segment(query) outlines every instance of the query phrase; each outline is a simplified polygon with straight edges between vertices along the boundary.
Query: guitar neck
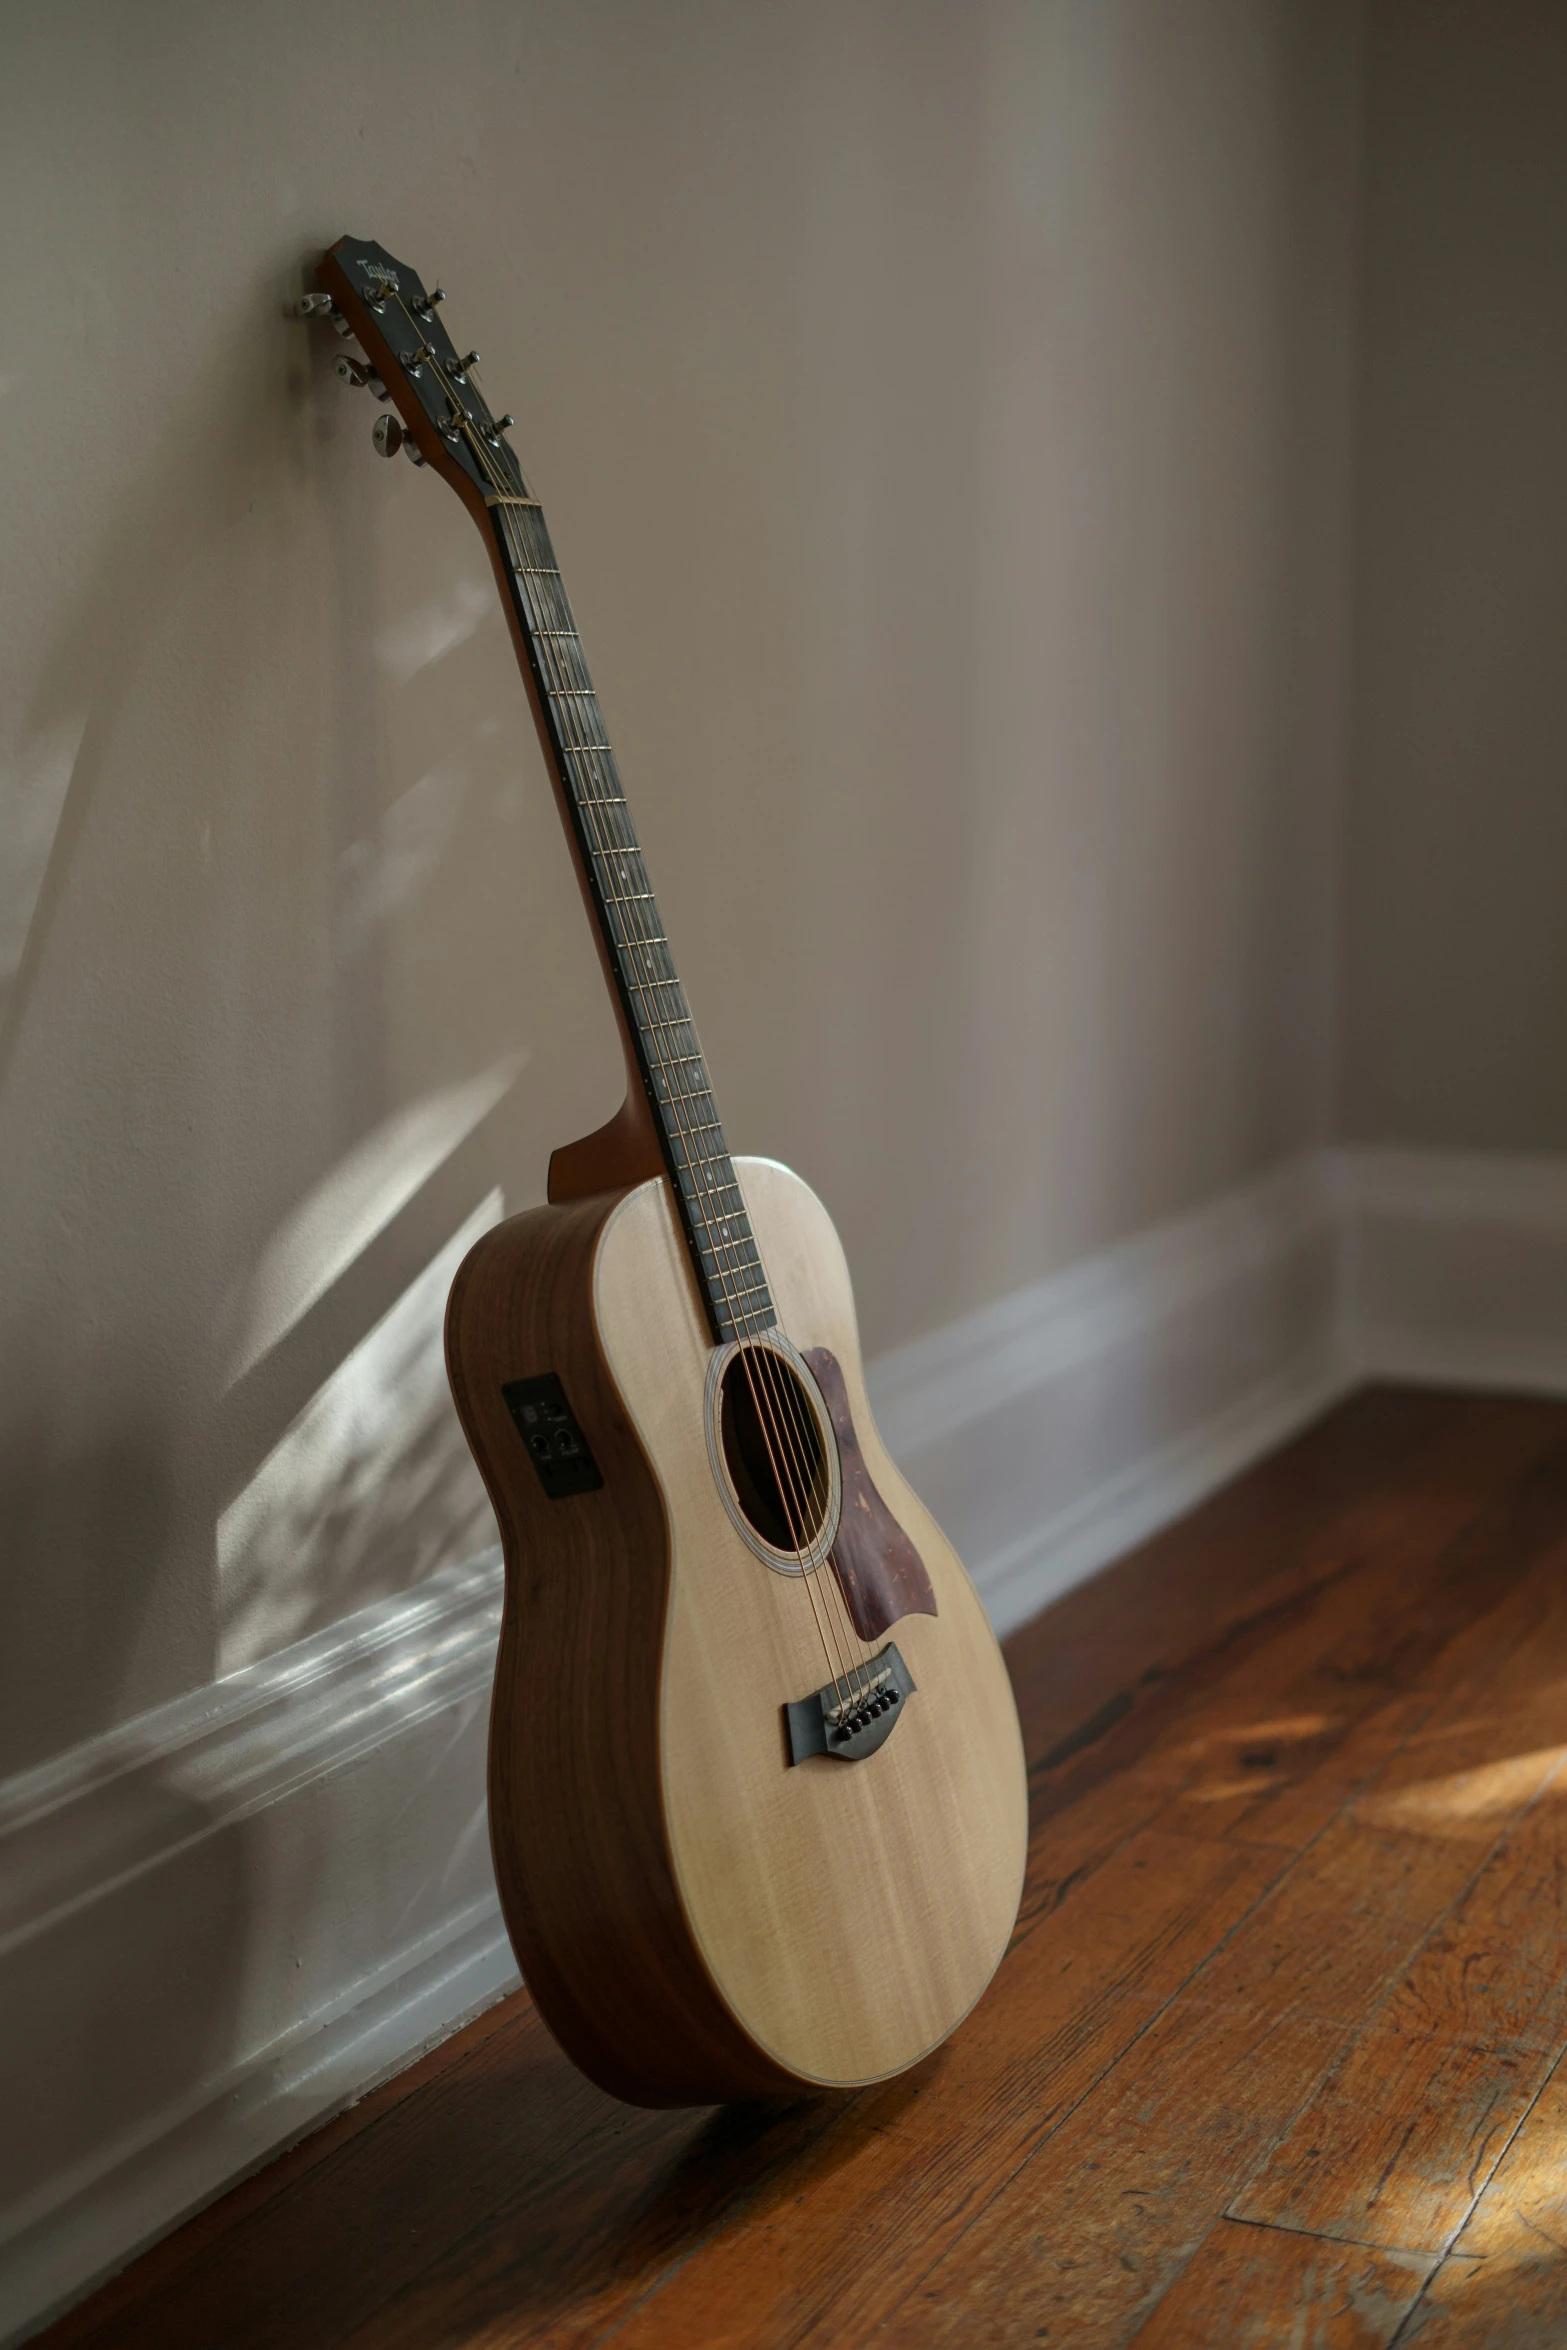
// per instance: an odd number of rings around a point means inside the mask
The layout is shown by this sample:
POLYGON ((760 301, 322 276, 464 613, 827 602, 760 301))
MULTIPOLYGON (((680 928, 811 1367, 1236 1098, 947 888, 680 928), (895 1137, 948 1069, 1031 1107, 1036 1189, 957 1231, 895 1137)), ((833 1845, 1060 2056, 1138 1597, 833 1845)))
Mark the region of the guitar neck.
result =
POLYGON ((488 498, 491 522, 529 665, 548 752, 575 838, 595 917, 672 1183, 710 1322, 720 1341, 752 1335, 775 1324, 774 1308, 717 1109, 709 1074, 649 878, 544 517, 538 502, 521 493, 488 498))

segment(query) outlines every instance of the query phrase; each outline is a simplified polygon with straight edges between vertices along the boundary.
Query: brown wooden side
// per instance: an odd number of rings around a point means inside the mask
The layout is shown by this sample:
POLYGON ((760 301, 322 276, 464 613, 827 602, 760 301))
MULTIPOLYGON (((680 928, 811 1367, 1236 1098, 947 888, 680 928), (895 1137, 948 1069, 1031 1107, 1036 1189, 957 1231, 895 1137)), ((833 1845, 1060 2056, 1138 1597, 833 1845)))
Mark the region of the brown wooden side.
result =
POLYGON ((595 1248, 615 1194, 544 1208, 505 1221, 474 1246, 454 1281, 447 1313, 447 1363, 457 1409, 497 1514, 506 1562, 506 1594, 489 1737, 489 1805, 492 1848, 503 1911, 524 1977, 550 2029, 580 2068, 615 2096, 650 2107, 705 2103, 791 2091, 798 2083, 757 2051, 719 1999, 685 1921, 672 1871, 662 1812, 658 1703, 671 1544, 659 1488, 605 1369, 594 1333, 590 1299, 595 1248), (605 1480, 601 1490, 552 1500, 545 1493, 501 1392, 506 1381, 555 1372, 605 1480))

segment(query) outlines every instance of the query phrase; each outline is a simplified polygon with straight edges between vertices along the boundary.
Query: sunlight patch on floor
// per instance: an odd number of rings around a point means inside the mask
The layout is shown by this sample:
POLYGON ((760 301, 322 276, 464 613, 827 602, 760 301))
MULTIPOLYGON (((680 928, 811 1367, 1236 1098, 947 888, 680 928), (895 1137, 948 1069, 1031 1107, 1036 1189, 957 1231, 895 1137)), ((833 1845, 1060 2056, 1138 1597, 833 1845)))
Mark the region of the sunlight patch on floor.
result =
POLYGON ((1370 1825, 1427 1834, 1463 1833, 1494 1820, 1499 1822, 1519 1810, 1559 1769, 1567 1754, 1567 1747, 1551 1746, 1520 1753, 1492 1763, 1363 1799, 1356 1808, 1356 1817, 1370 1825))
POLYGON ((1252 1722, 1206 1735, 1177 1750, 1185 1760, 1224 1754, 1235 1748, 1263 1748, 1318 1739, 1339 1727, 1339 1716, 1313 1713, 1252 1722))

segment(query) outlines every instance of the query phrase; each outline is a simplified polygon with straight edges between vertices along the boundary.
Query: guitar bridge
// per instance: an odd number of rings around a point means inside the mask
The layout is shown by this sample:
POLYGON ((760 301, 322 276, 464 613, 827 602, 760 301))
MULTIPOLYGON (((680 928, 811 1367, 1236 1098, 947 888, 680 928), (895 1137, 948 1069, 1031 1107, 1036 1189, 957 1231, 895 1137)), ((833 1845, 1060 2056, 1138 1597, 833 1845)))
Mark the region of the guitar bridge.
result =
POLYGON ((785 1704, 791 1765, 818 1754, 845 1760, 862 1760, 886 1742, 896 1725, 906 1701, 917 1687, 896 1646, 891 1643, 867 1664, 855 1666, 807 1698, 785 1704))

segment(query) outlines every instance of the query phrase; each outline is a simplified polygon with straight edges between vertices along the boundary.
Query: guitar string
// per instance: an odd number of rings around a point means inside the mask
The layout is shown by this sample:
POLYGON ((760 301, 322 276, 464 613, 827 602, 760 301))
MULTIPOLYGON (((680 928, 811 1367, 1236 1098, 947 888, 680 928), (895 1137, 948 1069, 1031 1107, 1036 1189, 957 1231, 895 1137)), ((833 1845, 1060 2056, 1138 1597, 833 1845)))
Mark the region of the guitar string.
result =
MULTIPOLYGON (((823 1561, 808 1561, 822 1517, 815 1488, 825 1465, 825 1447, 817 1440, 818 1467, 813 1474, 801 1421, 804 1404, 791 1373, 762 1339, 770 1324, 761 1304, 734 1298, 740 1275, 753 1269, 744 1262, 747 1241, 757 1270, 766 1279, 753 1231, 736 1238, 721 1214, 715 1230, 715 1167, 724 1188, 744 1204, 726 1151, 717 1157, 710 1141, 696 1141, 696 1131, 709 1135, 717 1121, 710 1119, 694 1130, 688 1111, 713 1108, 710 1084, 699 1091, 683 1071, 689 1062, 706 1071, 688 1003, 669 1004, 663 1026, 696 1049, 693 1055, 679 1055, 672 1068, 655 1038, 654 1052, 671 1096, 669 1106, 687 1154, 691 1176, 701 1192, 702 1221, 742 1351, 743 1368, 801 1571, 815 1583, 823 1561)), ((590 685, 564 682, 563 656, 548 639, 543 645, 579 764, 589 772, 583 805, 602 843, 602 790, 619 779, 603 767, 603 752, 584 750, 577 728, 602 723, 590 685)), ((632 948, 642 947, 642 976, 653 967, 652 988, 684 997, 678 981, 656 974, 641 905, 651 902, 651 891, 633 890, 629 906, 620 891, 609 892, 633 926, 632 948)), ((830 1607, 834 1577, 829 1577, 823 1592, 837 1657, 832 1670, 841 1703, 845 1678, 854 1692, 863 1687, 863 1661, 843 1649, 850 1625, 839 1625, 830 1607)), ((616 841, 613 856, 601 846, 599 854, 623 886, 648 877, 637 844, 616 841)), ((581 649, 574 629, 564 641, 581 649)), ((514 555, 520 530, 509 533, 514 555)), ((527 550, 543 557, 544 546, 527 550)))
MULTIPOLYGON (((713 1167, 718 1167, 724 1184, 744 1206, 731 1163, 724 1175, 727 1148, 718 1158, 706 1142, 693 1144, 693 1129, 684 1112, 699 1107, 713 1108, 710 1083, 704 1087, 705 1103, 682 1071, 689 1064, 706 1071, 689 1004, 682 1002, 660 1026, 686 1031, 695 1053, 679 1056, 673 1069, 655 1039, 653 1052, 671 1098, 669 1106, 686 1153, 688 1173, 700 1189, 703 1226, 739 1342, 743 1368, 800 1569, 813 1583, 825 1562, 831 1567, 824 1594, 838 1660, 828 1659, 841 1705, 844 1678, 860 1703, 866 1692, 866 1656, 852 1653, 863 1645, 851 1620, 832 1555, 811 1564, 808 1554, 822 1517, 813 1489, 825 1469, 824 1448, 814 1430, 808 1439, 804 1423, 806 1407, 795 1380, 770 1346, 758 1343, 768 1326, 761 1304, 736 1304, 737 1272, 750 1272, 743 1256, 748 1241, 757 1274, 766 1279, 754 1231, 747 1230, 736 1242, 724 1220, 715 1233, 713 1167), (850 1649, 846 1660, 831 1602, 835 1595, 844 1620, 840 1630, 850 1649), (818 1466, 813 1474, 809 1455, 814 1439, 818 1466), (767 1391, 766 1401, 757 1393, 758 1381, 767 1391)), ((593 820, 601 862, 612 863, 604 829, 603 785, 618 782, 618 775, 603 768, 602 720, 556 565, 549 566, 561 608, 556 617, 571 625, 559 641, 574 646, 583 682, 567 678, 555 637, 535 633, 538 651, 548 664, 552 698, 575 764, 586 769, 586 788, 573 798, 593 820), (590 742, 584 742, 578 729, 597 723, 590 742)), ((676 978, 658 974, 640 905, 652 903, 650 889, 633 893, 630 907, 621 891, 610 891, 622 917, 638 927, 628 944, 640 948, 644 996, 653 990, 684 995, 676 978)), ((522 555, 552 553, 540 513, 537 527, 542 543, 524 548, 519 541, 530 528, 514 510, 503 509, 508 549, 524 573, 533 573, 522 555)), ((631 842, 614 842, 621 883, 648 878, 634 834, 631 842), (634 857, 642 872, 633 877, 629 863, 634 857)), ((704 1122, 700 1132, 720 1131, 715 1118, 704 1122)), ((615 793, 614 803, 624 805, 623 795, 615 793)), ((751 1285, 740 1287, 744 1299, 751 1285)))
MULTIPOLYGON (((738 1285, 735 1266, 722 1260, 739 1252, 743 1263, 743 1249, 748 1239, 757 1274, 767 1285, 760 1249, 746 1214, 746 1232, 740 1242, 727 1241, 727 1226, 715 1235, 710 1218, 713 1205, 712 1168, 722 1166, 703 1144, 693 1149, 693 1130, 683 1118, 684 1109, 702 1106, 698 1098, 665 1060, 661 1046, 654 1045, 652 1054, 663 1080, 692 1181, 702 1192, 702 1222, 729 1317, 738 1334, 738 1346, 753 1407, 764 1438, 776 1488, 784 1512, 840 1706, 846 1703, 842 1684, 846 1679, 859 1702, 866 1692, 865 1665, 873 1660, 863 1656, 847 1664, 833 1624, 836 1661, 828 1646, 811 1586, 823 1562, 834 1567, 828 1578, 829 1622, 832 1626, 831 1593, 835 1585, 851 1648, 864 1645, 853 1623, 831 1553, 813 1569, 806 1556, 815 1538, 806 1536, 813 1514, 819 1528, 821 1512, 812 1510, 812 1487, 825 1473, 825 1458, 814 1478, 809 1466, 809 1448, 802 1420, 803 1399, 773 1348, 760 1342, 771 1328, 784 1335, 775 1309, 773 1325, 766 1324, 761 1306, 741 1303, 751 1285, 738 1285), (769 1390, 766 1406, 758 1395, 753 1366, 769 1390), (788 1475, 783 1474, 773 1439, 786 1456, 788 1475)), ((591 700, 598 715, 590 677, 580 658, 580 644, 557 566, 550 565, 560 609, 554 616, 568 625, 560 640, 575 645, 584 683, 567 682, 553 634, 534 625, 531 629, 536 655, 549 664, 547 680, 562 748, 587 771, 586 785, 618 782, 618 775, 600 773, 598 741, 567 740, 589 714, 576 706, 591 700)), ((543 597, 523 580, 543 576, 543 566, 531 565, 524 558, 554 551, 546 545, 531 549, 522 544, 522 520, 516 509, 501 506, 503 541, 519 576, 519 584, 533 614, 544 610, 543 597)), ((447 384, 438 356, 431 352, 429 363, 468 437, 474 454, 499 494, 506 479, 494 460, 502 453, 515 466, 514 456, 503 444, 479 445, 465 406, 447 384)), ((607 809, 593 788, 575 789, 575 778, 566 778, 572 805, 585 813, 591 808, 599 844, 593 853, 607 866, 612 861, 604 825, 607 809)), ((654 989, 685 994, 672 972, 667 980, 657 973, 651 954, 656 938, 640 926, 633 944, 641 950, 643 999, 654 989)), ((689 1030, 696 1064, 707 1074, 688 1003, 668 1025, 689 1030)), ((627 860, 633 856, 646 869, 633 833, 632 841, 613 843, 614 855, 620 859, 622 880, 631 879, 627 860)), ((629 909, 625 898, 611 891, 626 928, 629 909)), ((731 1189, 744 1206, 731 1163, 725 1189, 731 1189)), ((398 294, 398 305, 417 335, 421 333, 398 294)), ((705 1089, 709 1109, 713 1107, 710 1083, 705 1089)), ((641 913, 632 913, 630 921, 642 925, 641 913)), ((520 478, 512 487, 526 497, 520 478)), ((530 501, 542 529, 542 512, 530 501)), ((624 795, 614 794, 615 802, 624 807, 624 795)), ((643 1034, 644 1050, 653 1041, 643 1034)), ((611 931, 611 943, 621 950, 611 931)))
MULTIPOLYGON (((739 1352, 794 1548, 804 1570, 805 1535, 794 1506, 797 1501, 776 1457, 767 1410, 757 1392, 758 1358, 770 1351, 754 1345, 762 1310, 743 1304, 737 1274, 750 1268, 725 1261, 744 1245, 731 1239, 724 1224, 715 1233, 708 1214, 713 1200, 711 1169, 717 1163, 695 1143, 694 1129, 683 1113, 702 1105, 656 1043, 644 1035, 644 1044, 663 1079, 668 1101, 693 1181, 703 1189, 702 1220, 729 1318, 740 1338, 739 1352)), ((558 643, 581 643, 573 626, 559 637, 534 627, 533 633, 541 664, 548 663, 547 687, 554 705, 554 720, 573 766, 585 770, 582 783, 568 775, 568 789, 595 841, 589 848, 606 867, 619 862, 621 882, 630 880, 629 860, 641 852, 630 843, 611 840, 606 830, 607 810, 600 786, 616 779, 599 770, 600 752, 578 730, 590 720, 586 704, 592 687, 566 683, 558 643)), ((609 935, 618 955, 623 946, 631 952, 636 983, 645 999, 651 991, 679 985, 660 976, 653 955, 658 935, 649 932, 640 905, 644 893, 607 890, 600 880, 599 896, 615 907, 629 936, 623 941, 609 935)), ((560 606, 545 617, 565 624, 571 619, 563 588, 536 588, 532 582, 543 577, 543 548, 522 544, 522 527, 513 510, 502 509, 502 526, 508 552, 527 584, 523 590, 532 614, 544 609, 543 596, 553 594, 560 606)), ((847 1667, 841 1651, 834 1656, 813 1593, 808 1594, 835 1691, 842 1704, 847 1667)), ((672 1026, 686 1028, 696 1045, 695 1027, 687 1009, 673 1012, 672 1026)), ((751 1233, 751 1247, 761 1273, 760 1252, 751 1233)))
MULTIPOLYGON (((818 1468, 813 1476, 799 1419, 801 1404, 793 1377, 762 1339, 769 1326, 761 1305, 741 1304, 734 1295, 738 1272, 748 1271, 744 1258, 745 1236, 736 1241, 722 1217, 715 1232, 710 1218, 715 1205, 713 1171, 716 1166, 726 1188, 742 1199, 731 1165, 725 1177, 722 1158, 714 1158, 710 1145, 697 1143, 685 1110, 713 1106, 709 1085, 705 1102, 680 1073, 683 1054, 673 1071, 657 1046, 659 1066, 672 1096, 670 1105, 696 1182, 703 1192, 703 1223, 739 1341, 743 1368, 801 1571, 814 1581, 819 1569, 806 1563, 822 1516, 814 1489, 825 1468, 825 1448, 818 1443, 818 1468), (765 1401, 757 1392, 759 1381, 769 1389, 765 1401), (738 1251, 738 1266, 727 1260, 738 1251)), ((590 788, 581 801, 602 844, 605 838, 602 787, 619 779, 602 768, 603 753, 584 744, 578 729, 602 723, 590 683, 567 682, 563 655, 548 637, 539 646, 550 667, 553 697, 561 707, 563 733, 569 732, 574 762, 587 769, 590 788)), ((605 864, 618 864, 618 881, 646 880, 645 864, 635 843, 615 841, 611 850, 601 844, 597 853, 605 864), (637 876, 630 871, 633 857, 642 870, 637 876)), ((645 918, 638 909, 651 892, 633 891, 629 905, 620 891, 609 892, 622 916, 638 926, 631 945, 645 949, 640 959, 645 969, 653 964, 645 918)), ((852 1656, 845 1658, 834 1619, 828 1616, 837 1658, 828 1657, 840 1703, 844 1702, 843 1680, 856 1689, 861 1679, 852 1656)), ((688 1004, 670 1007, 664 1025, 673 1032, 684 1029, 700 1057, 700 1045, 688 1004)), ((526 526, 514 522, 506 535, 514 559, 525 553, 543 557, 545 546, 518 547, 526 526)), ((677 980, 654 977, 651 984, 662 992, 684 993, 677 980)), ((747 1235, 758 1272, 764 1274, 754 1232, 747 1235)), ((561 642, 581 648, 574 628, 561 642)), ((708 1120, 701 1131, 710 1131, 715 1121, 708 1120)))
MULTIPOLYGON (((731 1315, 742 1343, 745 1372, 801 1570, 815 1581, 831 1557, 808 1558, 822 1516, 815 1489, 825 1466, 825 1450, 815 1429, 807 1433, 805 1400, 794 1377, 769 1346, 759 1343, 769 1325, 761 1304, 745 1304, 736 1315, 730 1295, 731 1315), (814 1444, 818 1465, 813 1472, 810 1454, 814 1444), (759 1383, 766 1391, 765 1404, 756 1391, 759 1383)), ((713 1106, 710 1082, 699 1093, 684 1072, 685 1055, 672 1071, 658 1053, 672 1097, 671 1107, 702 1193, 703 1224, 720 1276, 736 1269, 729 1259, 738 1256, 740 1272, 748 1271, 743 1254, 748 1240, 757 1271, 766 1277, 753 1230, 734 1240, 725 1221, 713 1231, 713 1167, 718 1167, 723 1186, 744 1204, 726 1148, 715 1158, 713 1145, 701 1141, 694 1150, 685 1110, 713 1106)), ((866 1657, 853 1654, 859 1643, 834 1566, 823 1590, 840 1666, 858 1697, 864 1694, 866 1657), (840 1624, 831 1604, 835 1596, 844 1621, 840 1624), (846 1660, 840 1639, 849 1645, 846 1660)), ((670 1008, 670 1029, 684 1029, 695 1050, 691 1058, 705 1077, 705 1064, 688 1002, 670 1008)), ((568 718, 591 722, 576 706, 591 694, 591 680, 586 687, 574 684, 565 689, 568 718)), ((616 783, 619 776, 602 770, 603 753, 594 750, 585 761, 594 787, 616 783)), ((648 879, 639 847, 633 843, 628 853, 642 869, 636 878, 648 879)), ((657 978, 654 986, 683 995, 677 981, 657 978)), ((627 853, 620 856, 620 880, 632 880, 627 853)), ((651 903, 651 889, 636 893, 636 904, 651 903)), ((698 1131, 711 1133, 717 1121, 709 1119, 698 1131)), ((597 815, 595 797, 590 793, 586 804, 597 815)), ((602 720, 593 697, 592 719, 602 720)), ((568 641, 581 648, 574 629, 568 641)), ((775 1315, 774 1325, 783 1336, 781 1321, 775 1315)))
MULTIPOLYGON (((814 1581, 821 1562, 812 1568, 807 1557, 815 1539, 809 1528, 820 1523, 820 1509, 813 1506, 813 1478, 798 1422, 801 1405, 794 1380, 770 1347, 758 1342, 771 1327, 782 1337, 781 1325, 768 1323, 760 1305, 746 1305, 735 1298, 737 1266, 726 1260, 740 1254, 739 1271, 749 1271, 742 1258, 748 1241, 757 1273, 766 1280, 753 1230, 735 1241, 724 1221, 715 1233, 710 1216, 715 1205, 712 1169, 722 1170, 727 1151, 716 1159, 707 1144, 693 1144, 694 1130, 683 1113, 688 1109, 713 1106, 710 1084, 705 1104, 655 1043, 655 1057, 671 1097, 669 1106, 686 1153, 690 1175, 703 1192, 702 1221, 731 1320, 737 1332, 742 1365, 801 1573, 814 1581), (791 1398, 793 1411, 780 1409, 780 1393, 791 1398), (758 1379, 769 1389, 766 1401, 757 1393, 758 1379)), ((550 663, 551 691, 575 762, 587 769, 589 785, 599 787, 619 777, 602 769, 603 752, 579 739, 576 729, 594 717, 602 723, 585 663, 580 663, 580 639, 573 625, 562 640, 577 647, 583 682, 568 681, 553 637, 536 638, 541 657, 550 663), (592 700, 593 711, 578 707, 592 700)), ((653 965, 644 917, 634 909, 652 892, 633 892, 631 906, 620 892, 609 894, 623 915, 639 926, 629 945, 642 948, 643 994, 651 988, 684 994, 676 978, 663 979, 653 965)), ((827 1659, 840 1703, 844 1702, 844 1680, 854 1689, 862 1679, 852 1659, 845 1660, 829 1605, 828 1619, 839 1655, 827 1659)), ((587 789, 576 802, 593 818, 599 841, 598 855, 605 864, 613 862, 601 821, 605 813, 601 789, 587 789)), ((687 1029, 696 1054, 678 1057, 704 1066, 689 1004, 670 1008, 670 1018, 659 1025, 687 1029)), ((612 843, 622 883, 633 879, 628 862, 634 856, 646 880, 645 863, 634 839, 612 843)), ((507 515, 507 549, 526 573, 532 568, 520 560, 525 553, 545 554, 545 547, 520 547, 521 522, 507 515)), ((731 1162, 722 1187, 733 1191, 744 1207, 731 1162)), ((571 620, 562 582, 557 592, 562 608, 556 618, 571 620)), ((819 1446, 819 1477, 825 1467, 825 1448, 819 1446)), ((717 1121, 709 1120, 700 1131, 712 1131, 717 1121)), ((623 795, 613 794, 614 803, 623 805, 623 795)), ((808 1592, 816 1615, 814 1592, 808 1592)), ((558 580, 558 567, 549 567, 558 580)))

